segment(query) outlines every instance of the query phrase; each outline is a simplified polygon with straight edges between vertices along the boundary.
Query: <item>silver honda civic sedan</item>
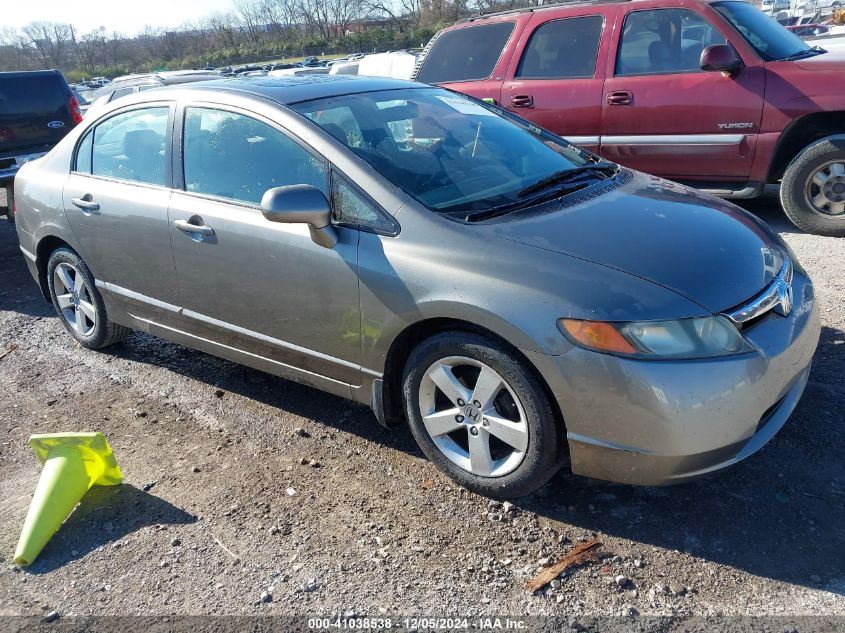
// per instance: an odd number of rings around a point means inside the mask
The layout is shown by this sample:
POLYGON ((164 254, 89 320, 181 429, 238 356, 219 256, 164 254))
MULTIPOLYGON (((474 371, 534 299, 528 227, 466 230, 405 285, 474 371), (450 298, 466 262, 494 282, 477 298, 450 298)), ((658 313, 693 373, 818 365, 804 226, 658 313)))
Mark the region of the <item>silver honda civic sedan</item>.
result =
POLYGON ((482 494, 502 498, 531 494, 567 463, 575 474, 634 484, 671 484, 733 464, 757 451, 785 424, 805 388, 820 329, 811 281, 782 240, 764 223, 729 203, 607 162, 497 107, 438 88, 388 79, 315 76, 224 80, 149 91, 119 100, 76 128, 48 155, 21 168, 15 184, 17 232, 31 272, 70 334, 84 347, 96 350, 122 341, 132 330, 141 330, 371 406, 380 424, 406 421, 426 456, 461 485, 482 494))

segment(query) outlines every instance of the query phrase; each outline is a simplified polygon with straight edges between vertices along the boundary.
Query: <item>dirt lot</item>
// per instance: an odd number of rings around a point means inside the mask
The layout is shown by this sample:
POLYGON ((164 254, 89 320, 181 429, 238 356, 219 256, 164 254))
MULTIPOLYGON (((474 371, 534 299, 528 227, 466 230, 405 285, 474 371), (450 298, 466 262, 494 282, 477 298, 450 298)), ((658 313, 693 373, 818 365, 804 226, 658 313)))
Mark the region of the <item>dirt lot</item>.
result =
POLYGON ((455 486, 422 457, 405 427, 389 433, 378 426, 367 408, 140 333, 103 354, 82 350, 67 335, 27 273, 13 227, 0 219, 0 355, 0 414, 0 550, 6 562, 0 569, 0 615, 87 614, 321 614, 466 616, 478 614, 557 614, 565 617, 735 614, 840 616, 834 622, 845 627, 845 380, 845 240, 800 234, 780 215, 774 197, 747 206, 780 230, 814 279, 822 308, 823 332, 810 382, 793 418, 771 444, 749 460, 716 476, 678 487, 655 489, 595 484, 562 472, 536 496, 505 508, 455 486), (11 565, 12 553, 40 470, 26 441, 30 433, 101 429, 109 439, 125 475, 125 486, 92 490, 31 568, 20 570, 11 565), (524 585, 545 563, 595 535, 603 542, 604 561, 584 565, 534 596, 524 585))

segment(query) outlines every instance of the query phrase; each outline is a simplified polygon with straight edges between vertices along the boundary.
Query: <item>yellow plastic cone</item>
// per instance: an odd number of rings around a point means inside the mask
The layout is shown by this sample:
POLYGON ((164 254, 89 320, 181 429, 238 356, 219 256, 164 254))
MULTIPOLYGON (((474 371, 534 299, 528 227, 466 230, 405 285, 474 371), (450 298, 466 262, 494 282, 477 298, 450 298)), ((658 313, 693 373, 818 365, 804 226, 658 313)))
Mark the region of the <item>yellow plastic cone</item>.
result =
POLYGON ((105 437, 99 432, 85 433, 43 434, 30 436, 30 445, 43 467, 15 552, 14 561, 16 565, 25 566, 31 564, 92 485, 116 485, 122 483, 122 474, 105 437))

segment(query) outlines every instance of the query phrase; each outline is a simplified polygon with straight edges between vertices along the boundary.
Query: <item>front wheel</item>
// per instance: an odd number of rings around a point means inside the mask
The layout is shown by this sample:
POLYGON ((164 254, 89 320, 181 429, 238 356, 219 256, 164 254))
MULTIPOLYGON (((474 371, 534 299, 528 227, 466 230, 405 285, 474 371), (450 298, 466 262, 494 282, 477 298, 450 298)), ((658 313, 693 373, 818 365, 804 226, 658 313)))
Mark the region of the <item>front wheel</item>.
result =
POLYGON ((421 343, 413 352, 407 362, 403 381, 404 403, 411 430, 418 444, 429 459, 459 484, 482 495, 498 498, 515 498, 530 494, 546 483, 560 467, 565 450, 562 445, 565 439, 543 389, 531 371, 504 345, 477 334, 458 332, 438 334, 421 343))
POLYGON ((100 349, 117 343, 125 339, 131 330, 109 320, 102 297, 98 291, 92 274, 83 260, 71 248, 63 247, 52 252, 47 264, 47 278, 50 297, 55 309, 65 328, 82 346, 91 349, 100 349))
POLYGON ((783 208, 786 214, 795 225, 809 233, 830 236, 845 236, 845 135, 836 135, 819 140, 802 151, 787 168, 781 184, 780 195, 783 208))

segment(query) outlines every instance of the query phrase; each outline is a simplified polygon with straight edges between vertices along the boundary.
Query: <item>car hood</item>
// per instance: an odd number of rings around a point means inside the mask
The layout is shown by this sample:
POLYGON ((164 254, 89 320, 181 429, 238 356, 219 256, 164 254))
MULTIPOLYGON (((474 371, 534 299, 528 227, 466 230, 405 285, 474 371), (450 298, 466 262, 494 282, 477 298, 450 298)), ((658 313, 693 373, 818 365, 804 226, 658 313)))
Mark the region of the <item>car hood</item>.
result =
POLYGON ((628 183, 589 199, 564 199, 559 203, 508 216, 489 224, 489 230, 498 238, 578 258, 625 272, 675 291, 713 313, 740 305, 763 290, 780 271, 787 253, 782 241, 765 223, 734 205, 680 185, 635 172, 628 183))
POLYGON ((816 44, 829 51, 823 54, 796 61, 796 65, 805 70, 816 71, 838 71, 845 70, 845 36, 837 38, 837 44, 828 43, 826 47, 823 40, 816 40, 809 43, 816 44))

